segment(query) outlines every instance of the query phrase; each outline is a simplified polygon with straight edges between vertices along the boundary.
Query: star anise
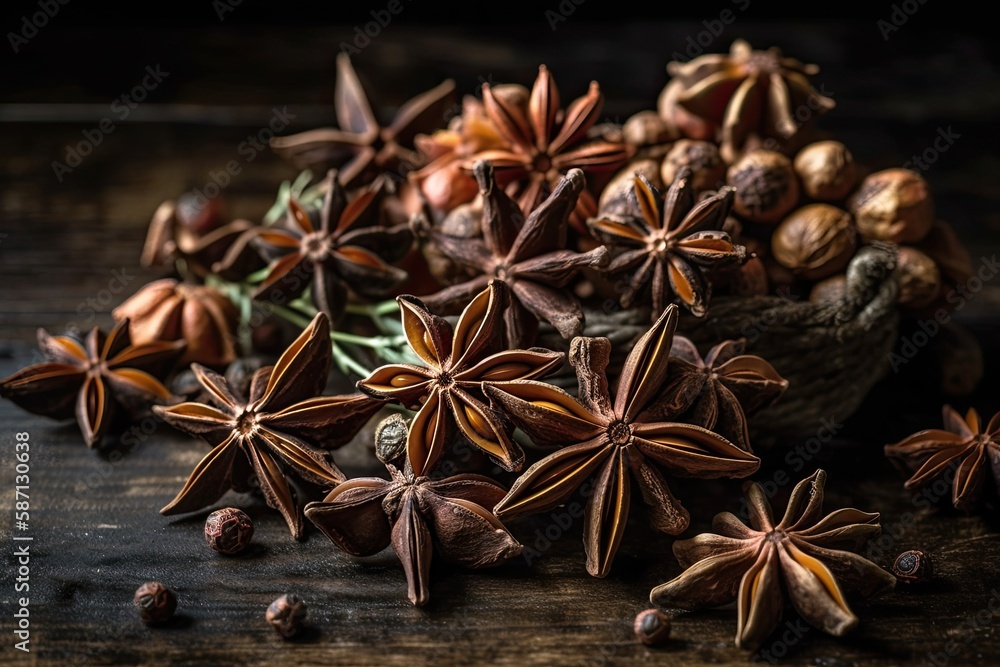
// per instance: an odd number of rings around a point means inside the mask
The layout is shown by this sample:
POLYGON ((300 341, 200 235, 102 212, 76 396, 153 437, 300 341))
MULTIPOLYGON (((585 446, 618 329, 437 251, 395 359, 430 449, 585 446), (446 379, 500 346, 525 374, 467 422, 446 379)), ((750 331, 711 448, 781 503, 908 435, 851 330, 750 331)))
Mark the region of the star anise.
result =
POLYGON ((679 335, 674 337, 671 349, 666 384, 655 410, 659 416, 705 427, 721 435, 746 451, 751 451, 746 417, 776 401, 789 385, 766 360, 758 356, 743 354, 746 341, 725 341, 713 347, 703 359, 690 339, 679 335))
POLYGON ((358 383, 360 389, 378 398, 396 402, 417 411, 407 437, 408 461, 417 477, 425 475, 441 457, 456 427, 476 447, 487 454, 507 471, 520 470, 525 455, 509 434, 507 423, 486 404, 483 388, 496 382, 541 377, 561 364, 563 354, 537 348, 510 351, 503 347, 502 316, 508 302, 508 290, 503 282, 493 281, 469 302, 454 328, 445 320, 430 313, 419 299, 411 296, 398 297, 404 331, 411 349, 426 365, 393 364, 380 367, 358 383))
POLYGON ((625 273, 629 281, 621 291, 620 301, 624 308, 630 308, 640 294, 651 291, 654 316, 662 311, 670 299, 677 299, 696 316, 703 316, 707 311, 707 303, 711 294, 711 284, 706 273, 712 270, 740 264, 746 260, 746 248, 733 243, 727 233, 720 230, 732 207, 735 189, 727 186, 715 194, 696 203, 691 169, 681 168, 663 200, 645 177, 637 173, 634 180, 634 190, 637 207, 635 215, 603 217, 589 221, 592 232, 607 243, 624 249, 606 268, 610 274, 625 273))
POLYGON ((473 569, 496 566, 522 552, 522 547, 490 511, 507 491, 489 479, 478 475, 464 474, 437 480, 424 476, 414 476, 408 465, 401 471, 391 463, 385 462, 391 476, 390 481, 377 478, 359 478, 348 480, 331 491, 322 502, 311 502, 305 509, 306 516, 335 544, 350 555, 362 557, 376 554, 391 544, 403 565, 407 578, 409 599, 415 605, 424 605, 430 598, 429 583, 432 557, 435 550, 448 561, 473 569))
POLYGON ((426 232, 432 243, 447 257, 479 274, 470 280, 446 288, 423 299, 433 311, 446 312, 457 304, 465 303, 491 280, 503 281, 509 286, 513 297, 505 318, 509 347, 533 342, 539 319, 548 320, 565 339, 581 334, 584 322, 582 307, 576 297, 563 288, 582 268, 604 266, 608 260, 608 250, 603 246, 582 254, 566 249, 568 216, 584 187, 584 176, 580 170, 574 169, 561 179, 551 195, 525 217, 520 208, 497 185, 491 164, 478 161, 473 169, 483 198, 482 239, 468 239, 449 236, 432 230, 426 232))
POLYGON ((225 366, 235 361, 237 355, 234 343, 234 327, 239 315, 230 300, 218 290, 210 286, 181 283, 172 279, 162 279, 146 285, 112 312, 116 320, 129 319, 131 323, 131 336, 136 343, 147 343, 164 340, 182 340, 186 342, 186 349, 180 364, 199 363, 211 366, 225 366))
POLYGON ((624 533, 631 501, 632 476, 650 510, 653 528, 671 535, 680 533, 689 525, 689 514, 673 496, 660 469, 676 475, 696 478, 745 477, 758 470, 760 460, 707 429, 687 424, 649 420, 645 412, 661 393, 668 368, 668 355, 678 316, 677 306, 671 305, 640 339, 625 361, 614 400, 610 395, 606 375, 610 351, 609 339, 578 337, 571 342, 570 359, 579 381, 578 401, 556 387, 539 382, 505 382, 485 387, 486 394, 538 445, 563 447, 530 467, 494 509, 500 519, 543 512, 566 501, 585 480, 594 479, 594 491, 587 501, 584 531, 587 571, 597 577, 607 576, 624 533))
MULTIPOLYGON (((495 94, 490 84, 484 83, 482 88, 485 111, 500 133, 510 144, 510 149, 490 149, 475 155, 469 162, 488 160, 494 164, 502 187, 512 186, 510 192, 524 212, 534 209, 560 181, 561 177, 573 168, 582 169, 592 181, 596 175, 610 173, 625 163, 632 154, 632 149, 624 143, 614 143, 602 139, 590 140, 588 133, 599 118, 604 99, 596 82, 591 82, 588 94, 575 100, 563 111, 560 107, 559 93, 552 76, 546 67, 542 64, 526 104, 518 104, 514 97, 495 94)), ((597 207, 591 193, 582 193, 581 200, 574 205, 581 207, 584 221, 597 207)))
POLYGON ((311 284, 311 296, 318 309, 336 322, 342 314, 347 300, 348 287, 366 298, 378 298, 406 277, 406 272, 388 263, 399 260, 410 248, 413 236, 405 224, 393 227, 367 226, 377 215, 377 201, 382 183, 377 182, 350 201, 332 169, 325 179, 326 194, 319 215, 318 229, 307 210, 292 197, 289 201, 285 227, 259 227, 249 232, 233 247, 232 252, 240 252, 240 245, 255 243, 262 254, 270 260, 269 272, 252 294, 256 300, 287 300, 300 295, 311 284))
POLYGON ((650 599, 653 604, 691 609, 712 608, 736 602, 738 616, 736 647, 752 650, 760 645, 780 624, 787 596, 798 613, 811 625, 835 636, 843 636, 859 623, 847 603, 845 593, 865 598, 895 586, 895 577, 856 553, 869 538, 880 533, 879 514, 844 508, 821 517, 826 473, 819 470, 794 488, 783 519, 775 526, 766 493, 759 483, 746 483, 745 491, 749 509, 750 527, 728 512, 719 513, 713 520, 713 532, 674 543, 674 554, 686 570, 680 576, 651 590, 650 599))
POLYGON ((38 329, 38 346, 48 361, 30 366, 0 381, 0 396, 7 398, 31 413, 57 419, 67 419, 75 415, 83 437, 89 447, 93 447, 99 442, 120 409, 130 416, 137 417, 148 413, 149 406, 156 402, 165 403, 178 400, 160 381, 175 364, 186 348, 183 341, 157 342, 135 345, 131 341, 128 319, 123 319, 106 335, 96 327, 88 333, 83 344, 71 336, 52 336, 42 329, 38 329))
POLYGON ((280 155, 290 160, 299 168, 322 172, 331 167, 338 167, 341 184, 350 189, 370 183, 378 175, 384 172, 398 173, 401 167, 408 169, 420 167, 420 157, 413 147, 413 140, 417 134, 432 132, 443 124, 446 112, 453 102, 455 83, 448 79, 435 88, 408 101, 399 108, 392 122, 387 126, 380 125, 367 96, 347 55, 342 52, 337 59, 337 81, 335 91, 335 110, 340 129, 324 128, 272 139, 270 145, 280 155))
POLYGON ((667 71, 680 82, 681 89, 675 102, 687 111, 715 126, 720 134, 722 157, 729 163, 735 162, 746 150, 761 146, 764 140, 772 139, 782 144, 789 142, 799 132, 800 124, 796 119, 796 110, 805 108, 818 115, 835 107, 835 101, 815 91, 807 78, 818 73, 819 68, 784 56, 778 47, 755 52, 745 40, 735 40, 728 55, 718 54, 703 55, 688 62, 670 62, 667 71))
POLYGON ((980 417, 975 409, 970 409, 964 419, 949 405, 943 407, 944 430, 931 429, 918 432, 898 443, 885 446, 885 454, 899 470, 913 475, 904 483, 907 489, 921 488, 943 477, 950 471, 954 475, 952 501, 956 509, 972 509, 982 496, 988 477, 994 494, 1000 486, 1000 412, 993 416, 985 430, 981 429, 980 417))
POLYGON ((363 394, 327 397, 318 396, 325 386, 332 361, 328 319, 320 312, 272 367, 261 368, 253 377, 249 396, 245 398, 233 390, 223 376, 194 363, 192 368, 206 393, 209 404, 190 402, 153 410, 168 423, 207 442, 214 447, 198 464, 175 499, 160 511, 164 516, 195 511, 214 503, 229 490, 247 491, 255 478, 268 505, 281 513, 295 539, 301 538, 303 525, 289 477, 294 477, 324 488, 331 488, 346 478, 322 448, 337 447, 349 441, 383 403, 363 394))

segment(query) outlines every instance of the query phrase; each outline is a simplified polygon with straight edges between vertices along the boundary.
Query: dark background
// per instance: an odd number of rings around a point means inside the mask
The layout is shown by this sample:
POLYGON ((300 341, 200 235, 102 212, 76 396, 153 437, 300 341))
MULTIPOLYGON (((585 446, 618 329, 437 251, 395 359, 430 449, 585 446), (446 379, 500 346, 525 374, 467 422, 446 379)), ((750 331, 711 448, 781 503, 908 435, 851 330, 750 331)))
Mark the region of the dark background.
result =
MULTIPOLYGON (((119 458, 85 449, 74 430, 28 415, 2 401, 0 442, 19 429, 32 432, 37 540, 35 615, 39 664, 230 663, 461 664, 476 660, 507 664, 744 663, 748 656, 732 648, 733 610, 678 618, 671 649, 652 653, 630 639, 630 618, 645 606, 649 588, 679 573, 666 539, 631 525, 619 566, 607 581, 584 575, 577 525, 536 563, 483 574, 436 571, 431 609, 414 611, 405 600, 403 575, 390 553, 361 568, 314 534, 303 545, 290 542, 280 518, 251 499, 245 503, 258 525, 258 550, 246 559, 213 559, 200 542, 201 516, 170 522, 154 512, 171 498, 204 450, 163 428, 119 458), (267 602, 291 587, 308 596, 317 634, 304 644, 283 647, 259 619, 267 602), (162 578, 179 591, 184 616, 178 626, 153 633, 135 623, 130 605, 132 590, 146 578, 162 578)), ((0 376, 31 363, 35 330, 109 325, 111 309, 161 272, 137 268, 146 223, 159 202, 204 184, 232 158, 248 135, 266 124, 276 106, 297 115, 289 133, 333 124, 334 61, 341 45, 388 3, 312 6, 306 3, 242 3, 219 19, 213 3, 118 6, 71 0, 15 54, 5 36, 38 10, 37 2, 9 4, 0 34, 0 255, 0 376), (51 167, 112 111, 110 104, 158 64, 170 75, 61 182, 51 167)), ((961 136, 924 174, 932 186, 939 216, 955 226, 978 266, 1000 248, 997 182, 1000 171, 998 44, 987 21, 953 3, 926 2, 885 40, 877 22, 891 19, 891 3, 872 3, 859 15, 834 5, 790 11, 754 0, 745 12, 731 2, 702 3, 668 16, 597 0, 586 0, 552 30, 545 10, 560 11, 558 1, 523 8, 469 3, 452 7, 402 0, 404 9, 353 61, 385 116, 407 99, 451 76, 462 93, 475 94, 482 81, 531 83, 541 62, 553 70, 564 104, 600 81, 608 121, 654 106, 667 77, 664 64, 728 8, 737 16, 706 49, 725 52, 736 36, 822 66, 814 81, 838 102, 819 128, 848 144, 857 159, 875 169, 899 166, 929 146, 943 127, 961 136)), ((881 455, 881 446, 919 429, 939 426, 941 402, 977 407, 988 417, 1000 407, 997 389, 1000 282, 991 281, 954 317, 986 350, 987 380, 974 395, 957 398, 940 393, 937 365, 928 351, 882 383, 842 433, 811 462, 830 470, 829 505, 882 510, 884 525, 903 529, 878 562, 885 564, 902 548, 922 547, 940 555, 938 584, 918 595, 903 590, 856 610, 865 620, 855 637, 839 642, 814 631, 787 649, 792 664, 923 663, 954 640, 960 651, 948 664, 997 663, 996 616, 966 631, 963 624, 1000 584, 994 565, 1000 546, 989 521, 939 508, 916 512, 900 480, 881 455)), ((294 171, 271 154, 260 154, 225 188, 231 214, 259 218, 294 171)), ((739 499, 738 485, 680 485, 695 520, 690 536, 739 499)), ((356 441, 338 459, 351 474, 374 472, 356 441)), ((4 508, 13 503, 12 449, 1 453, 4 508)), ((0 569, 3 636, 9 636, 10 569, 0 569)), ((758 480, 773 479, 774 471, 789 471, 780 452, 767 456, 758 480)), ((515 531, 529 545, 546 518, 515 531)), ((7 520, 0 516, 0 545, 8 538, 7 520)), ((14 659, 4 643, 0 662, 14 659)))

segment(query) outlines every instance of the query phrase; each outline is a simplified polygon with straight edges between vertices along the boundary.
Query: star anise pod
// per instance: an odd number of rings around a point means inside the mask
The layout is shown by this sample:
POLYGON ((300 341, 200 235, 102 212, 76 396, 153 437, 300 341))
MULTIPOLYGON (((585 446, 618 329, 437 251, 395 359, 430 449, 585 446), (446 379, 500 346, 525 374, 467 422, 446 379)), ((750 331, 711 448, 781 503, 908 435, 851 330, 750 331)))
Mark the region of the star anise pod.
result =
POLYGON ((252 242, 271 261, 268 274, 254 291, 253 298, 264 300, 286 300, 299 296, 310 286, 312 301, 334 322, 342 315, 347 300, 348 288, 367 298, 377 298, 406 278, 406 272, 390 264, 404 256, 412 244, 412 235, 406 224, 388 228, 369 224, 377 215, 377 201, 382 184, 378 181, 349 202, 344 187, 338 182, 336 172, 331 170, 326 177, 326 191, 317 227, 308 211, 294 199, 290 197, 285 227, 259 227, 247 233, 231 251, 240 252, 240 246, 252 242))
POLYGON ((493 281, 467 304, 454 329, 449 322, 429 312, 420 300, 411 296, 398 296, 404 333, 412 350, 426 365, 390 364, 374 370, 369 377, 358 382, 358 388, 378 398, 394 401, 417 411, 407 437, 408 461, 417 477, 425 475, 442 456, 456 426, 463 436, 508 471, 519 471, 525 455, 508 433, 509 428, 503 418, 488 406, 482 392, 484 387, 497 382, 541 377, 561 364, 563 354, 538 348, 508 350, 503 347, 503 314, 508 302, 507 286, 501 281, 493 281))
MULTIPOLYGON (((588 93, 570 103, 565 111, 561 109, 558 90, 548 69, 542 64, 526 104, 517 104, 517 98, 495 94, 490 84, 484 83, 482 88, 485 111, 500 133, 510 144, 510 149, 490 149, 475 155, 469 162, 488 160, 495 165, 501 186, 508 187, 523 211, 530 211, 536 207, 572 168, 582 169, 592 181, 597 175, 611 173, 626 162, 634 150, 626 144, 591 138, 587 134, 598 120, 604 99, 596 81, 591 82, 588 93)), ((597 208, 591 193, 583 193, 578 204, 584 221, 597 208)))
POLYGON ((598 577, 607 576, 625 530, 631 499, 632 477, 639 488, 643 500, 649 507, 653 528, 672 535, 682 532, 689 525, 689 514, 673 496, 660 469, 676 475, 695 478, 746 477, 759 469, 759 459, 714 433, 699 426, 647 419, 646 410, 661 393, 668 368, 668 354, 678 315, 677 307, 671 304, 637 343, 625 361, 614 400, 610 395, 606 375, 610 351, 609 339, 578 337, 571 342, 570 359, 579 381, 578 401, 556 387, 539 382, 504 382, 484 387, 486 394, 538 445, 563 447, 527 469, 493 511, 502 519, 543 512, 565 502, 587 479, 592 479, 595 487, 586 504, 584 533, 588 573, 598 577))
POLYGON ((246 491, 255 478, 268 505, 282 514, 294 538, 301 538, 303 525, 289 476, 325 488, 331 488, 346 478, 322 448, 340 446, 350 440, 383 403, 363 394, 326 397, 318 396, 325 386, 332 361, 328 319, 320 312, 273 366, 260 369, 253 377, 249 396, 244 398, 232 389, 224 377, 197 364, 191 365, 208 398, 208 404, 190 402, 153 410, 172 426, 203 439, 214 447, 198 464, 175 499, 160 511, 165 515, 193 512, 214 503, 229 490, 246 491))
POLYGON ((340 182, 349 189, 370 183, 378 175, 385 172, 399 173, 401 168, 410 169, 421 166, 420 156, 412 146, 417 134, 432 132, 443 124, 446 112, 453 103, 455 84, 450 79, 403 104, 389 125, 381 127, 347 54, 341 53, 337 59, 337 81, 335 91, 335 110, 340 129, 324 128, 272 139, 270 145, 280 155, 291 161, 298 168, 322 172, 331 167, 338 167, 340 182))
POLYGON ((606 270, 612 274, 624 273, 629 277, 619 299, 624 308, 632 307, 639 295, 652 291, 653 314, 660 313, 671 299, 678 300, 697 317, 706 314, 712 287, 706 272, 744 263, 747 249, 733 243, 727 233, 720 230, 732 207, 735 189, 725 186, 716 194, 696 202, 691 169, 684 167, 679 171, 663 200, 645 177, 637 173, 634 180, 634 190, 637 206, 636 215, 602 217, 589 222, 592 231, 599 239, 624 250, 611 261, 606 270))
POLYGON ((239 316, 235 308, 226 296, 213 287, 183 283, 170 279, 163 279, 147 284, 112 312, 115 320, 129 319, 131 323, 131 336, 136 343, 179 340, 187 342, 185 352, 181 359, 180 364, 200 363, 211 366, 225 366, 235 361, 237 355, 234 343, 234 328, 239 316))
POLYGON ((160 381, 184 352, 184 341, 158 342, 135 345, 131 341, 128 319, 123 319, 106 335, 96 327, 88 333, 83 344, 71 336, 52 336, 42 329, 38 330, 38 346, 49 361, 29 366, 0 381, 0 396, 7 398, 31 413, 57 419, 66 419, 75 416, 87 446, 93 447, 99 442, 120 409, 130 416, 138 417, 148 412, 149 406, 156 402, 165 403, 178 400, 160 381))
POLYGON ((755 52, 745 40, 735 40, 728 55, 710 54, 695 58, 688 62, 670 62, 667 71, 680 82, 681 88, 676 102, 687 111, 715 126, 719 132, 722 156, 729 163, 734 162, 747 150, 761 146, 764 140, 773 139, 782 144, 789 142, 799 132, 800 124, 796 119, 797 109, 806 108, 818 115, 835 107, 835 101, 815 91, 807 78, 818 73, 819 68, 784 56, 778 47, 755 52))
POLYGON ((383 460, 392 477, 389 481, 378 478, 359 478, 348 480, 331 491, 324 500, 308 504, 304 514, 335 544, 350 555, 360 557, 374 555, 391 544, 403 565, 407 578, 409 599, 415 605, 424 605, 430 598, 429 584, 432 557, 435 550, 449 562, 475 569, 495 566, 521 553, 522 547, 489 510, 507 493, 505 489, 486 477, 465 474, 434 480, 425 476, 414 476, 407 464, 403 471, 383 460))
POLYGON ((899 470, 913 475, 905 482, 905 489, 921 488, 943 477, 950 471, 953 476, 952 502, 956 509, 972 509, 982 496, 988 477, 994 494, 1000 486, 1000 412, 993 416, 986 428, 982 431, 979 413, 971 408, 964 419, 951 406, 947 405, 942 408, 945 430, 931 429, 918 432, 898 443, 885 446, 885 454, 899 470))
POLYGON ((565 287, 581 268, 604 266, 608 260, 608 250, 602 246, 585 253, 566 249, 568 216, 584 187, 584 176, 580 170, 574 169, 561 179, 550 196, 526 215, 497 185, 491 164, 477 161, 474 170, 483 199, 482 239, 455 238, 429 229, 426 234, 437 249, 460 265, 479 273, 476 277, 422 298, 435 312, 446 312, 457 304, 465 303, 491 280, 503 281, 508 285, 513 296, 505 318, 509 346, 514 347, 534 340, 539 318, 546 320, 566 339, 581 334, 585 318, 580 303, 565 287))
POLYGON ((765 359, 758 356, 743 354, 746 341, 725 341, 713 347, 703 359, 690 339, 678 335, 673 338, 665 387, 655 409, 658 416, 698 425, 712 430, 747 451, 751 451, 746 417, 776 401, 789 385, 765 359))
POLYGON ((750 527, 728 512, 719 513, 713 520, 713 532, 674 543, 674 554, 686 570, 680 576, 651 590, 650 601, 657 605, 690 609, 712 608, 736 602, 738 617, 736 647, 754 650, 780 625, 787 596, 795 610, 811 625, 835 636, 843 636, 859 623, 847 603, 845 593, 864 598, 894 587, 895 577, 856 553, 869 538, 880 533, 879 513, 868 513, 855 509, 841 509, 822 517, 826 472, 819 470, 795 486, 782 521, 775 525, 766 493, 760 484, 748 483, 744 486, 749 510, 750 527))

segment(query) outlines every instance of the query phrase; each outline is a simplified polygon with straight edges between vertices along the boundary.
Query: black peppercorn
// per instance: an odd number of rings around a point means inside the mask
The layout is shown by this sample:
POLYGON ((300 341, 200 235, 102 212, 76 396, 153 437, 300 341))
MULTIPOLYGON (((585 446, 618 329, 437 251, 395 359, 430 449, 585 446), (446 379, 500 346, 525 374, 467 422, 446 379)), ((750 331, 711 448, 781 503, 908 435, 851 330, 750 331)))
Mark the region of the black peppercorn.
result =
POLYGON ((296 635, 300 631, 305 619, 307 611, 305 603, 296 594, 285 594, 273 601, 266 611, 266 620, 282 638, 290 638, 296 635))
POLYGON ((204 530, 207 543, 214 550, 224 554, 231 555, 238 554, 248 546, 254 533, 254 525, 247 514, 236 508, 224 508, 211 513, 206 521, 204 530))
POLYGON ((644 644, 650 646, 662 643, 668 639, 671 629, 671 620, 664 613, 656 609, 649 609, 639 613, 636 617, 634 623, 634 631, 637 639, 644 644))
POLYGON ((896 576, 898 581, 908 584, 915 584, 924 583, 932 578, 933 574, 932 563, 928 554, 918 550, 909 550, 900 554, 896 559, 891 568, 891 572, 896 576))
POLYGON ((146 582, 136 590, 134 597, 134 604, 138 611, 142 621, 148 624, 162 623, 171 619, 176 609, 177 601, 173 592, 160 582, 146 582))

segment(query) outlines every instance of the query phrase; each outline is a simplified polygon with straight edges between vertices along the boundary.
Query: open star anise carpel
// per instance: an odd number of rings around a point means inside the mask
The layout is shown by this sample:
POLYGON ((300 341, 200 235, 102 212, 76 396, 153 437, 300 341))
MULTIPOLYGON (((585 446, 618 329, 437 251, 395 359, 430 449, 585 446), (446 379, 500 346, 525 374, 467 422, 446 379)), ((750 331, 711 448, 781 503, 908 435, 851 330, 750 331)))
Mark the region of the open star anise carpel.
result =
POLYGON ((907 489, 921 488, 943 477, 950 471, 954 475, 952 501, 956 509, 972 509, 981 498, 989 477, 994 495, 1000 487, 1000 413, 995 414, 983 431, 976 409, 969 409, 965 419, 949 405, 942 407, 945 430, 931 429, 918 432, 895 444, 886 445, 884 449, 886 455, 897 468, 912 476, 904 483, 907 489))
POLYGON ((534 341, 539 318, 549 322, 566 340, 580 334, 585 323, 582 308, 576 297, 565 287, 582 268, 604 266, 608 260, 608 250, 602 246, 585 253, 566 249, 568 217, 584 186, 583 173, 577 169, 570 170, 543 202, 525 215, 497 184, 491 164, 478 161, 473 169, 483 198, 482 239, 457 238, 428 229, 425 234, 442 253, 460 265, 479 273, 476 277, 421 298, 434 312, 444 313, 467 301, 491 280, 502 281, 508 285, 513 298, 505 315, 507 343, 511 348, 534 341))
POLYGON ((689 339, 679 335, 673 338, 665 387, 655 409, 659 416, 702 426, 714 431, 747 451, 751 451, 746 417, 774 403, 789 385, 766 360, 758 356, 743 354, 746 341, 726 341, 714 346, 703 359, 696 347, 689 339))
POLYGON ((641 294, 651 292, 654 317, 664 309, 669 301, 676 299, 697 317, 706 314, 712 287, 706 272, 743 263, 747 256, 745 247, 734 244, 728 234, 722 231, 722 226, 732 207, 735 189, 727 186, 711 196, 696 202, 690 167, 683 167, 663 198, 643 175, 637 173, 634 180, 636 207, 635 216, 600 217, 588 222, 595 237, 623 250, 607 266, 606 271, 612 275, 624 273, 628 276, 628 283, 621 292, 620 301, 623 308, 630 308, 641 294))
POLYGON ((809 109, 814 117, 833 108, 835 101, 814 90, 807 78, 819 72, 819 68, 784 56, 778 47, 765 51, 755 50, 743 39, 734 40, 729 54, 705 54, 686 62, 672 62, 668 64, 668 71, 680 87, 675 102, 694 115, 711 123, 718 131, 722 155, 728 163, 735 162, 746 150, 759 147, 768 139, 778 142, 778 147, 794 138, 802 125, 795 115, 801 109, 809 109))
POLYGON ((341 53, 337 59, 337 81, 335 91, 335 108, 339 129, 324 128, 271 139, 270 146, 280 155, 290 160, 299 168, 322 172, 331 167, 339 167, 341 183, 350 189, 369 183, 379 174, 386 172, 399 173, 401 168, 410 169, 421 166, 420 156, 414 148, 414 137, 431 132, 442 126, 447 111, 453 103, 455 84, 450 78, 433 89, 406 102, 398 109, 392 122, 385 127, 380 124, 347 54, 341 53))
POLYGON ((195 511, 214 503, 229 490, 247 491, 255 478, 268 505, 281 513, 295 539, 302 537, 303 522, 289 476, 328 489, 346 479, 323 448, 337 447, 349 441, 381 406, 382 402, 363 394, 326 397, 318 396, 325 386, 332 361, 328 319, 320 312, 273 366, 260 369, 254 375, 248 397, 239 396, 222 376, 196 364, 192 368, 208 397, 209 404, 190 402, 155 410, 167 423, 207 442, 214 447, 198 464, 175 499, 161 510, 161 514, 170 515, 195 511))
POLYGON ((231 250, 235 253, 241 252, 240 245, 253 242, 271 262, 268 274, 253 292, 253 298, 273 301, 293 299, 311 286, 311 297, 317 308, 335 322, 342 314, 347 300, 348 288, 367 298, 377 298, 406 278, 406 272, 390 264, 405 255, 412 243, 412 234, 406 224, 387 228, 371 224, 377 217, 377 201, 383 183, 377 182, 349 201, 344 187, 339 183, 336 171, 331 170, 326 177, 326 191, 317 227, 308 211, 292 197, 289 201, 285 227, 259 227, 249 232, 231 250))
POLYGON ((859 622, 847 603, 845 593, 864 598, 894 587, 895 577, 856 553, 868 539, 880 533, 879 514, 844 508, 822 517, 826 473, 821 469, 795 486, 782 520, 775 525, 766 493, 759 483, 746 483, 745 490, 749 511, 750 527, 730 512, 719 513, 713 520, 713 531, 674 543, 674 553, 686 572, 671 581, 652 589, 649 601, 660 606, 693 609, 712 608, 736 602, 738 617, 736 647, 754 650, 780 625, 787 597, 797 612, 811 625, 835 636, 843 636, 859 622))
POLYGON ((510 492, 493 510, 501 520, 545 511, 566 501, 587 479, 594 479, 594 491, 588 499, 585 514, 584 541, 589 574, 599 577, 607 576, 625 530, 631 499, 632 478, 649 508, 652 527, 673 536, 688 528, 689 514, 672 494, 660 468, 671 474, 694 478, 745 477, 759 469, 759 459, 714 433, 699 426, 647 419, 647 409, 660 395, 669 365, 667 359, 677 320, 677 307, 672 304, 638 341, 625 362, 614 399, 610 396, 606 374, 610 351, 609 339, 577 337, 571 342, 570 359, 579 380, 578 400, 556 387, 540 382, 523 381, 498 383, 484 388, 488 396, 538 445, 563 447, 530 467, 513 485, 510 492))
POLYGON ((508 290, 503 282, 493 281, 469 302, 455 326, 428 311, 421 301, 411 296, 398 296, 404 333, 412 350, 426 365, 390 364, 374 370, 369 377, 358 382, 359 389, 381 399, 394 401, 417 411, 407 437, 408 460, 416 476, 426 475, 442 456, 456 426, 463 436, 508 471, 520 470, 525 455, 509 434, 509 426, 486 402, 482 387, 497 382, 541 377, 562 364, 563 354, 538 348, 509 350, 503 347, 503 314, 508 302, 508 290))
POLYGON ((505 489, 486 477, 465 474, 434 480, 425 476, 415 477, 407 467, 402 471, 386 463, 392 479, 360 478, 348 480, 331 491, 323 501, 309 503, 304 513, 327 537, 348 554, 355 556, 372 556, 391 544, 403 565, 408 585, 408 596, 413 605, 424 605, 430 598, 429 582, 432 557, 436 550, 447 561, 473 569, 496 566, 521 553, 522 547, 491 512, 490 508, 506 493, 505 489))
MULTIPOLYGON (((502 187, 508 187, 523 211, 529 211, 536 207, 558 183, 561 177, 573 168, 581 169, 592 178, 595 174, 612 172, 625 163, 632 153, 632 149, 624 143, 614 143, 600 139, 591 140, 587 134, 599 118, 604 99, 596 82, 592 82, 586 95, 575 100, 563 111, 560 106, 560 97, 551 72, 542 64, 526 105, 517 104, 514 97, 495 95, 490 84, 484 83, 482 89, 485 111, 500 133, 510 144, 510 149, 490 149, 473 156, 467 165, 479 160, 491 161, 498 172, 498 180, 502 187)), ((587 192, 575 206, 583 204, 583 220, 597 208, 593 197, 587 192)))
POLYGON ((38 329, 38 346, 48 361, 29 366, 0 381, 0 395, 32 413, 56 419, 75 417, 87 446, 92 447, 99 443, 120 408, 133 418, 147 414, 152 403, 167 403, 179 400, 160 381, 185 351, 184 341, 156 342, 134 345, 129 334, 129 320, 125 317, 106 335, 96 327, 88 333, 83 344, 71 336, 52 336, 42 329, 38 329))

